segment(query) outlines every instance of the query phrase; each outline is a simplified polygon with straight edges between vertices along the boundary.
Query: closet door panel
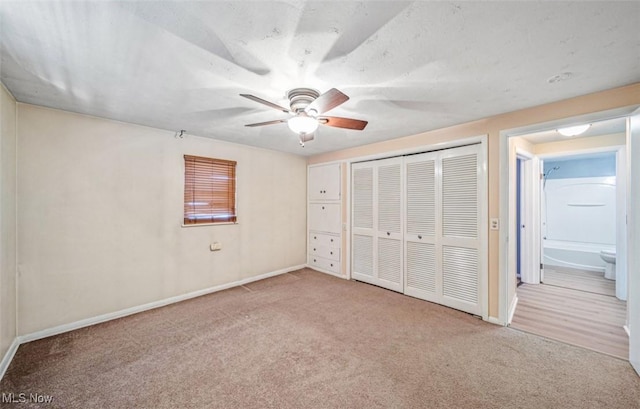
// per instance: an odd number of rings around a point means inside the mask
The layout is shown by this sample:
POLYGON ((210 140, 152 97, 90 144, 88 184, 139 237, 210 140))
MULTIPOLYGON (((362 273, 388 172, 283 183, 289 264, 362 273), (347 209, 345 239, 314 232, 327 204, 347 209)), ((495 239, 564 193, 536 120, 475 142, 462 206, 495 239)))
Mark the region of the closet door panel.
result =
POLYGON ((352 208, 353 212, 352 217, 353 229, 363 229, 367 230, 371 233, 373 229, 374 222, 373 205, 374 200, 373 196, 374 182, 374 167, 370 164, 366 167, 362 167, 364 164, 356 164, 352 170, 353 180, 352 178, 353 200, 352 208))
POLYGON ((441 286, 441 280, 438 274, 439 269, 436 231, 437 233, 439 204, 437 199, 438 195, 438 185, 436 177, 436 161, 438 153, 434 152, 416 155, 405 158, 406 196, 406 227, 404 236, 405 248, 405 294, 435 302, 440 302, 441 286))
POLYGON ((375 245, 374 240, 375 236, 374 225, 374 179, 375 165, 372 163, 359 163, 352 166, 352 253, 352 278, 370 283, 375 284, 375 245))
POLYGON ((378 238, 378 263, 377 267, 378 273, 378 285, 395 291, 402 292, 402 242, 396 239, 392 239, 378 238))
POLYGON ((442 233, 443 237, 456 237, 477 239, 478 235, 478 162, 477 153, 456 156, 444 157, 442 161, 442 233))
POLYGON ((369 282, 374 277, 373 260, 374 249, 373 241, 373 237, 371 236, 360 235, 354 234, 352 243, 353 249, 353 274, 358 276, 359 279, 363 277, 369 282))
POLYGON ((434 238, 436 231, 436 192, 435 161, 433 153, 425 157, 415 158, 414 161, 406 163, 406 196, 407 210, 406 233, 410 235, 421 235, 427 237, 434 238))
POLYGON ((378 285, 399 292, 403 292, 403 223, 402 205, 403 199, 402 158, 385 159, 377 162, 377 198, 377 273, 378 285))
POLYGON ((480 267, 479 262, 480 242, 479 238, 480 226, 479 202, 480 190, 479 144, 443 151, 441 160, 442 178, 442 227, 441 249, 442 271, 442 290, 443 304, 471 313, 480 315, 482 311, 480 300, 480 267))
POLYGON ((443 251, 442 255, 443 263, 443 297, 445 297, 445 302, 452 307, 474 313, 479 313, 475 308, 479 302, 479 298, 478 289, 479 285, 478 278, 478 253, 477 249, 449 246, 443 246, 443 251))
POLYGON ((439 302, 438 289, 438 284, 436 262, 436 249, 435 244, 421 243, 406 241, 406 277, 405 294, 435 302, 439 302))

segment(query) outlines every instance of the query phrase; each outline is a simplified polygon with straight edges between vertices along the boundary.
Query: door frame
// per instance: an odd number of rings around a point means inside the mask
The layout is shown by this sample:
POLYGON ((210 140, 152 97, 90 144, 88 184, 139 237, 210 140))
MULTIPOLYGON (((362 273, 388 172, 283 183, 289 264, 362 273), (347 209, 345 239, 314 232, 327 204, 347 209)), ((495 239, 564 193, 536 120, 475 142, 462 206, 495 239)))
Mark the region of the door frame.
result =
MULTIPOLYGON (((566 117, 546 122, 526 124, 519 127, 499 130, 499 224, 504 227, 499 229, 498 262, 499 273, 498 290, 498 317, 490 317, 488 321, 503 326, 508 325, 510 308, 513 300, 510 296, 509 278, 510 270, 509 239, 510 233, 508 228, 512 214, 509 204, 510 191, 509 172, 509 138, 542 131, 589 122, 594 122, 623 117, 629 117, 634 111, 639 112, 640 105, 633 105, 604 111, 589 112, 572 117, 566 117)), ((640 180, 640 169, 632 168, 629 160, 627 164, 628 171, 636 175, 636 180, 640 180)), ((635 209, 628 207, 628 215, 631 219, 631 213, 635 211, 640 219, 640 205, 636 205, 635 209)), ((640 259, 635 266, 639 276, 635 279, 640 282, 640 259)), ((637 234, 637 246, 640 246, 640 230, 637 234)), ((627 158, 631 158, 631 152, 627 149, 627 158)), ((640 351, 638 351, 638 364, 640 367, 640 351)), ((627 242, 630 249, 632 242, 627 242)), ((628 186, 631 180, 627 178, 628 186)), ((630 267, 630 260, 626 263, 630 267)), ((626 202, 629 203, 629 194, 626 202)), ((638 306, 640 310, 640 299, 638 306)), ((640 328, 640 321, 637 327, 640 328)), ((631 268, 627 269, 631 273, 631 268)))
MULTIPOLYGON (((634 157, 640 157, 640 108, 630 115, 627 120, 627 183, 628 187, 627 202, 627 248, 640 248, 640 161, 630 159, 634 157)), ((627 252, 628 286, 627 313, 629 336, 629 360, 636 372, 640 375, 640 252, 627 252)))

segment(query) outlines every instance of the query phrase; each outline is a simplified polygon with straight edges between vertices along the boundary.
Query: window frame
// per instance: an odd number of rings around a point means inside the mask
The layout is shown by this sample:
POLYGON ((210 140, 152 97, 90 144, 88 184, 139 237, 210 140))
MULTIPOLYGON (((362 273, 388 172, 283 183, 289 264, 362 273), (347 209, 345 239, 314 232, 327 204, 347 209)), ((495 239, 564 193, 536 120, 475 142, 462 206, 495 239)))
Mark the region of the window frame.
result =
MULTIPOLYGON (((238 224, 238 202, 237 198, 238 194, 237 190, 237 161, 193 155, 183 154, 183 204, 182 227, 209 226, 238 224), (213 167, 232 167, 233 183, 233 193, 231 197, 232 203, 228 208, 233 211, 233 216, 224 219, 220 221, 213 221, 216 217, 212 212, 209 217, 205 217, 199 223, 197 218, 191 220, 188 216, 187 204, 188 194, 187 190, 189 182, 187 178, 188 176, 188 167, 191 161, 193 163, 194 169, 197 162, 204 164, 208 162, 212 164, 211 176, 221 175, 221 172, 215 173, 213 167)), ((194 194, 192 193, 191 199, 194 199, 194 194)), ((193 176, 194 182, 197 176, 193 176)), ((225 176, 230 175, 227 172, 225 176)))

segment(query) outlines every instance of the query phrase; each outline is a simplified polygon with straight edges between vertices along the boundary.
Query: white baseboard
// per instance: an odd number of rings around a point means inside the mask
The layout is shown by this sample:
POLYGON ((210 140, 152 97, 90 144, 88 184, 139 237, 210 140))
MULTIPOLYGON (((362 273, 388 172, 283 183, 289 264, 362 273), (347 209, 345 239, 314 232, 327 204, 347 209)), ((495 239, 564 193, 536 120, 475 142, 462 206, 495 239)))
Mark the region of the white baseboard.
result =
POLYGON ((10 345, 7 351, 4 356, 0 362, 0 379, 2 379, 18 348, 21 342, 17 336, 10 345))
POLYGON ((298 265, 283 269, 216 286, 161 300, 109 313, 38 331, 18 337, 19 344, 25 343, 89 326, 101 323, 145 311, 161 307, 193 298, 235 287, 300 269, 305 267, 305 265, 298 265))
POLYGON ((516 308, 518 302, 518 298, 515 294, 509 309, 508 319, 507 324, 508 325, 510 324, 513 318, 516 308))
POLYGON ((489 316, 485 321, 490 323, 493 324, 501 326, 505 326, 505 324, 499 320, 499 319, 495 317, 489 316))

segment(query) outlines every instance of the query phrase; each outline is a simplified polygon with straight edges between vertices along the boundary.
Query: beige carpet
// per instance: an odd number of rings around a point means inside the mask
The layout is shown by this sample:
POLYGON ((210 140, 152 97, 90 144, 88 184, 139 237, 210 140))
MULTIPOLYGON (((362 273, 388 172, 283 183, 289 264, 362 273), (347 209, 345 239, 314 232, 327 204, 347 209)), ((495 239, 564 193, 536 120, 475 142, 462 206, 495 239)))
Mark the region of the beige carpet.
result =
POLYGON ((627 361, 490 324, 460 312, 361 283, 350 282, 305 269, 241 287, 23 345, 19 349, 0 386, 0 393, 38 393, 54 396, 49 405, 16 404, 15 407, 84 408, 475 408, 640 408, 640 380, 627 361))

